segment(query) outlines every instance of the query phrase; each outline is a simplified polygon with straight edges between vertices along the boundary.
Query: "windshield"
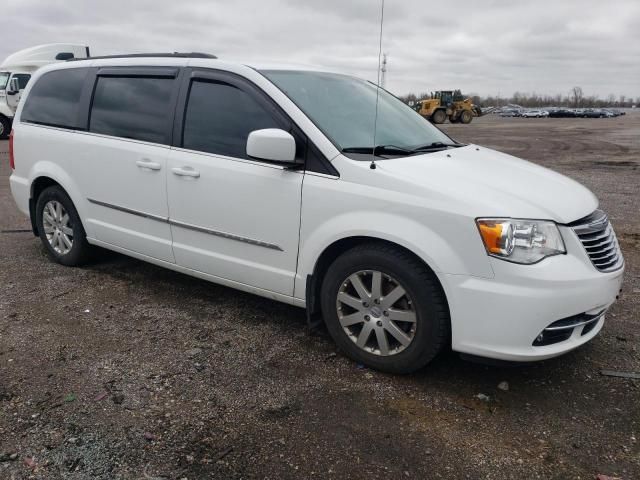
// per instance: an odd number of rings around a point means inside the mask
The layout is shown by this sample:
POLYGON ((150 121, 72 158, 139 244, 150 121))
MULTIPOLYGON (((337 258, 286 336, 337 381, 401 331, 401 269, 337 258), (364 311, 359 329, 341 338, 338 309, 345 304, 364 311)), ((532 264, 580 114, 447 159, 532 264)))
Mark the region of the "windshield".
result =
POLYGON ((9 80, 10 72, 0 72, 0 90, 5 90, 8 80, 9 80))
POLYGON ((377 126, 374 146, 374 125, 376 121, 376 86, 366 81, 350 76, 323 72, 267 70, 261 72, 290 98, 340 150, 371 149, 376 146, 393 146, 397 154, 403 155, 401 150, 409 151, 433 144, 451 144, 452 140, 412 109, 383 89, 379 89, 377 126))

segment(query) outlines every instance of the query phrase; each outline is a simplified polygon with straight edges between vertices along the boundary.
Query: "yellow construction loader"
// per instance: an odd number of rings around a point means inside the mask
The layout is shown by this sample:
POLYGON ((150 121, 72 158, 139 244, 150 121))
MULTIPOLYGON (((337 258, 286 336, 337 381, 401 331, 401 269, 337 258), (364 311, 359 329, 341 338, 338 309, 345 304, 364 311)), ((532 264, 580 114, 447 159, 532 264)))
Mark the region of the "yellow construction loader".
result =
POLYGON ((448 118, 451 123, 460 123, 467 124, 471 122, 474 117, 482 115, 482 110, 473 104, 470 98, 464 98, 460 90, 442 91, 433 92, 429 98, 417 101, 414 108, 417 112, 435 124, 443 124, 448 118))

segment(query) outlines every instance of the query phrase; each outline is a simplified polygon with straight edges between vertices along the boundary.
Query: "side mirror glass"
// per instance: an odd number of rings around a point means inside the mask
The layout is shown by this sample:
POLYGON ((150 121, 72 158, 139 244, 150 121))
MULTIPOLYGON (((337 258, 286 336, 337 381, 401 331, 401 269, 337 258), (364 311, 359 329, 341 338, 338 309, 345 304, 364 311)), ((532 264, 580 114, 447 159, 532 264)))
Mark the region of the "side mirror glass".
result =
POLYGON ((263 129, 253 131, 249 134, 246 147, 246 152, 249 157, 257 159, 281 162, 295 163, 296 144, 293 136, 289 133, 280 129, 263 129))
POLYGON ((20 87, 18 78, 12 77, 9 82, 9 87, 7 91, 7 94, 12 95, 14 95, 20 91, 20 87))

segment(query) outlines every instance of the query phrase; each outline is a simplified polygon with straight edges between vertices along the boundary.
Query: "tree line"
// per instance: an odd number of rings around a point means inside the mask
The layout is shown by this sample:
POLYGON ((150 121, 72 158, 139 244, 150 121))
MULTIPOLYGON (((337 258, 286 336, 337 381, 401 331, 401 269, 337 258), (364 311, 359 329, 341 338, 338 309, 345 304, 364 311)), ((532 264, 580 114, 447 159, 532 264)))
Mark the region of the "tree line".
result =
MULTIPOLYGON (((578 108, 629 108, 635 105, 640 106, 640 97, 635 98, 622 95, 617 97, 611 94, 604 98, 594 95, 586 96, 581 87, 577 86, 571 89, 567 94, 547 95, 543 95, 532 93, 515 92, 511 97, 505 97, 489 95, 490 96, 481 96, 474 94, 463 95, 467 98, 471 98, 473 103, 480 106, 504 106, 508 104, 514 104, 529 108, 552 106, 578 108)), ((424 92, 419 94, 412 93, 398 97, 406 103, 423 99, 430 98, 431 92, 424 92)))

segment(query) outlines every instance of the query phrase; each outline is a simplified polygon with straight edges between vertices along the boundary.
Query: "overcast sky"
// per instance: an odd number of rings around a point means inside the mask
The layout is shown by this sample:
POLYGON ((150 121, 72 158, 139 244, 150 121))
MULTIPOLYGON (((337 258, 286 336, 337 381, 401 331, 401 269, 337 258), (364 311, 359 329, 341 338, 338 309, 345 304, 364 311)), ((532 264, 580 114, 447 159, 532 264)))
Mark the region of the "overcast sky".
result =
MULTIPOLYGON (((640 0, 539 0, 531 1, 493 0, 473 1, 386 0, 383 48, 388 54, 387 88, 397 94, 460 87, 467 93, 512 95, 513 91, 566 94, 573 85, 582 86, 586 94, 640 96, 640 0)), ((380 2, 376 0, 116 0, 105 1, 67 0, 2 0, 0 15, 0 61, 16 50, 43 43, 68 42, 89 44, 93 55, 157 51, 205 51, 226 59, 257 59, 324 65, 375 80, 377 68, 380 2)))

